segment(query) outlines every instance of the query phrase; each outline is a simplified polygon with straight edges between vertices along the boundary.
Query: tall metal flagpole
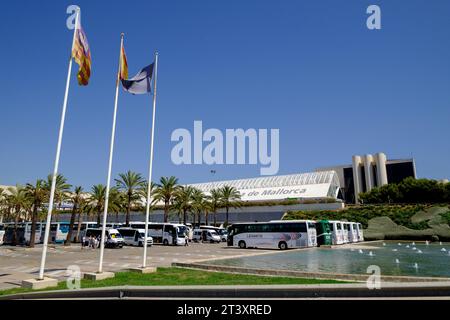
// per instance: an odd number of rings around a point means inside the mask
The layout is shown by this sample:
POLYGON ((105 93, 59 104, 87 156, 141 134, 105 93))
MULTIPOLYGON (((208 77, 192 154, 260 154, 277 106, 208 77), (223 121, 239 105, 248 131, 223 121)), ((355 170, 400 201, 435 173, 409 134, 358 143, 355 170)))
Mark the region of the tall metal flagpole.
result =
POLYGON ((119 66, 118 70, 116 86, 115 101, 113 117, 113 121, 110 146, 109 162, 108 171, 106 191, 104 209, 103 217, 102 232, 100 246, 100 259, 99 264, 98 273, 102 273, 103 263, 104 249, 107 217, 107 214, 109 202, 110 184, 111 176, 113 155, 115 135, 116 120, 117 114, 118 103, 119 87, 121 67, 121 63, 120 59, 122 54, 124 37, 123 32, 121 35, 121 42, 119 58, 119 66))
POLYGON ((157 85, 158 52, 155 52, 155 66, 154 77, 153 100, 153 110, 151 132, 150 154, 149 169, 148 185, 147 198, 146 212, 145 229, 144 243, 143 248, 144 248, 142 269, 146 267, 147 249, 148 227, 149 218, 151 203, 151 192, 152 170, 153 161, 154 139, 155 125, 156 107, 157 85))
POLYGON ((43 242, 43 246, 40 269, 39 274, 39 280, 44 280, 44 273, 48 243, 51 220, 56 184, 56 180, 58 172, 60 153, 62 142, 62 138, 64 129, 65 117, 68 99, 72 66, 72 52, 75 44, 76 34, 79 22, 79 9, 77 9, 75 20, 75 25, 69 63, 67 76, 65 93, 60 124, 59 134, 58 138, 56 155, 55 160, 50 195, 49 204, 46 223, 45 232, 43 242))

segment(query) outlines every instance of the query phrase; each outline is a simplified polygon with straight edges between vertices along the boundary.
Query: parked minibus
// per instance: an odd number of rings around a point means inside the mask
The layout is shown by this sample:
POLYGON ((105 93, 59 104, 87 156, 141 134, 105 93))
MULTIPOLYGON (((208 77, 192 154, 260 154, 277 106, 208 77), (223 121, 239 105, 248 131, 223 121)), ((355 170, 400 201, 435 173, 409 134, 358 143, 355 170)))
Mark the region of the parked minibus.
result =
POLYGON ((199 227, 201 228, 199 229, 207 229, 216 231, 216 232, 220 237, 222 242, 226 242, 227 240, 228 235, 228 231, 224 228, 217 227, 205 225, 203 225, 199 227))
POLYGON ((215 230, 202 228, 203 229, 194 229, 194 233, 193 238, 194 241, 204 241, 214 243, 219 243, 222 241, 220 236, 215 230))
MULTIPOLYGON (((122 248, 124 244, 124 241, 121 234, 115 229, 110 228, 105 230, 105 247, 110 248, 122 248)), ((100 228, 95 228, 93 229, 87 229, 86 232, 83 242, 84 241, 84 245, 88 244, 89 238, 92 236, 97 239, 101 239, 102 229, 100 228)))
MULTIPOLYGON (((122 236, 124 241, 125 246, 126 245, 135 246, 142 246, 145 241, 145 229, 136 229, 128 227, 126 228, 119 228, 117 229, 122 236)), ((153 244, 153 239, 151 236, 147 236, 147 246, 152 246, 153 244)))
POLYGON ((317 234, 315 226, 315 221, 309 220, 289 220, 285 221, 271 221, 267 222, 239 223, 233 224, 228 227, 228 236, 227 245, 242 248, 247 248, 251 247, 260 248, 278 248, 282 250, 290 248, 294 248, 313 247, 317 246, 317 234))
MULTIPOLYGON (((153 239, 153 243, 161 243, 165 245, 185 245, 186 241, 185 233, 187 233, 187 228, 184 224, 168 223, 148 223, 148 228, 149 234, 153 239)), ((145 229, 145 222, 130 222, 130 227, 137 229, 145 229)))
POLYGON ((332 234, 332 244, 335 245, 339 245, 344 243, 344 235, 343 237, 344 232, 343 231, 344 227, 343 222, 334 220, 329 220, 330 230, 332 234))

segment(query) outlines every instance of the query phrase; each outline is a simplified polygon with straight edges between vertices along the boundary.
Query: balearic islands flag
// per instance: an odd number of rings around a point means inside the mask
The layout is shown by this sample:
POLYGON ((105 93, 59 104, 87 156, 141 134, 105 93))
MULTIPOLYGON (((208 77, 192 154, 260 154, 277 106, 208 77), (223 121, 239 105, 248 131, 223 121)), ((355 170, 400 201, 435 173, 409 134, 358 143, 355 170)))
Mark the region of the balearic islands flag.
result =
POLYGON ((91 72, 91 56, 88 41, 83 29, 78 21, 76 28, 76 32, 75 39, 72 51, 72 56, 77 64, 79 65, 79 70, 77 76, 78 81, 79 85, 85 86, 88 85, 91 72))

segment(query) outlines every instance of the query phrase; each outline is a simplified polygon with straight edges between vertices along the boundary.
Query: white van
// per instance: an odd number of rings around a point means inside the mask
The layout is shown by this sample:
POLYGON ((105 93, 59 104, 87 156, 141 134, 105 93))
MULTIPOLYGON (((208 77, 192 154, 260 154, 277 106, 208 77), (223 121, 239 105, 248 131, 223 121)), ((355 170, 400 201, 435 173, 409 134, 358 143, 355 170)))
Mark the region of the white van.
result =
MULTIPOLYGON (((106 229, 105 232, 105 247, 114 248, 122 248, 124 244, 124 241, 122 236, 118 231, 117 229, 106 229)), ((102 229, 100 228, 93 228, 91 229, 87 229, 86 232, 84 239, 85 244, 86 246, 86 241, 89 241, 90 236, 92 236, 98 239, 100 239, 102 233, 102 229)))
MULTIPOLYGON (((145 229, 122 228, 120 228, 118 229, 117 229, 122 236, 124 241, 125 246, 126 245, 137 246, 143 246, 143 244, 145 240, 145 229)), ((152 237, 148 235, 147 238, 147 246, 152 246, 153 244, 153 239, 152 237)))
POLYGON ((219 236, 215 230, 207 229, 194 229, 193 238, 194 241, 207 241, 213 243, 219 243, 222 241, 220 236, 219 236))
POLYGON ((200 229, 207 229, 216 231, 217 234, 221 237, 221 241, 223 242, 227 242, 228 235, 228 231, 224 228, 215 227, 211 226, 206 226, 200 226, 200 229))
POLYGON ((335 245, 339 245, 344 243, 344 235, 343 237, 344 232, 343 231, 344 227, 343 222, 339 221, 331 220, 329 221, 330 229, 330 230, 332 234, 332 244, 335 245))

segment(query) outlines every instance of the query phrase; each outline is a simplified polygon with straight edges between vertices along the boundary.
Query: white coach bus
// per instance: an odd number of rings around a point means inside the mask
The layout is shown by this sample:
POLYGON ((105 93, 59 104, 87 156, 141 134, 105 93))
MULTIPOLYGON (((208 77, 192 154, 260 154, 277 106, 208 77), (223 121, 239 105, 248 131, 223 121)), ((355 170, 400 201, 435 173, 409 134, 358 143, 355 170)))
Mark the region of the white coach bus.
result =
POLYGON ((296 248, 313 247, 317 246, 317 234, 314 221, 308 220, 292 220, 288 221, 277 221, 246 223, 237 223, 228 227, 228 236, 227 245, 242 248, 254 247, 255 248, 278 248, 282 250, 290 248, 296 248))

